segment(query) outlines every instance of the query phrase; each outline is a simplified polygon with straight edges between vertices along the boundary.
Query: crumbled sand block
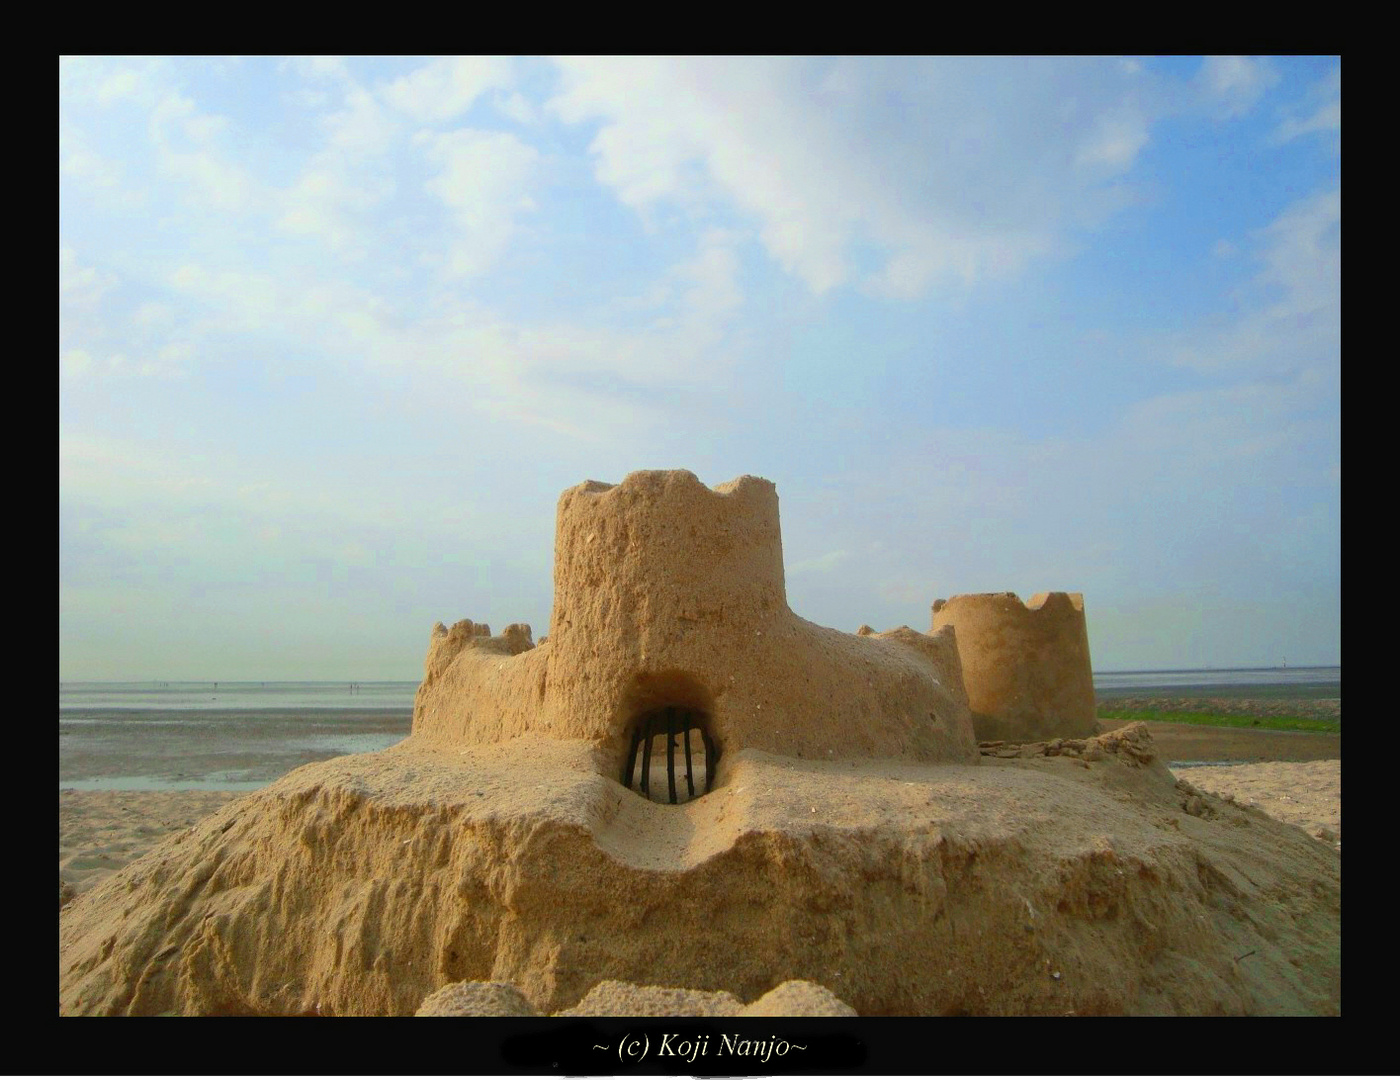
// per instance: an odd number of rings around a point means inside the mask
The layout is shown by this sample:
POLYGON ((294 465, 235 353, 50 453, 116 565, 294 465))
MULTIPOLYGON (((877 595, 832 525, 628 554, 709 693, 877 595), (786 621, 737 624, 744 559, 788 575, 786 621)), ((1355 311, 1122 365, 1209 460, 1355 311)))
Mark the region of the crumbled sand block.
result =
POLYGON ((828 1017, 855 1016, 856 1012, 825 987, 807 980, 788 980, 767 993, 757 1000, 741 1009, 738 1015, 783 1017, 790 1016, 824 1016, 828 1017))
MULTIPOLYGON (((856 1012, 820 984, 790 979, 747 1006, 727 991, 709 991, 637 985, 619 980, 605 980, 590 990, 576 1006, 556 1012, 554 1016, 645 1017, 798 1016, 855 1016, 856 1012)), ((416 1013, 420 1016, 491 1016, 538 1015, 514 986, 498 982, 461 982, 444 987, 430 995, 416 1013)))
POLYGON ((539 1015, 526 998, 511 983, 497 982, 464 981, 447 985, 429 995, 415 1013, 419 1016, 533 1016, 539 1015))
POLYGON ((716 1017, 738 1015, 744 1004, 728 991, 707 991, 636 985, 618 980, 605 980, 590 990, 578 1004, 554 1014, 558 1016, 651 1017, 676 1016, 716 1017))

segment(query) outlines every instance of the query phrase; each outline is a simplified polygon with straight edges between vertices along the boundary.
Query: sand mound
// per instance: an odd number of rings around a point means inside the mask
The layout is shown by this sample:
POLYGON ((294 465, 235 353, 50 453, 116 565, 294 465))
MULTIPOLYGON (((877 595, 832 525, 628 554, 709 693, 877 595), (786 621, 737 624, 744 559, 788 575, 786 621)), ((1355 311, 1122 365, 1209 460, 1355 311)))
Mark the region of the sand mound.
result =
POLYGON ((554 1014, 560 1016, 602 1016, 625 1017, 706 1016, 713 1017, 738 1015, 744 1004, 727 991, 704 991, 636 985, 618 980, 605 980, 590 990, 578 1004, 554 1014))
MULTIPOLYGON (((577 1005, 554 1014, 558 1016, 641 1017, 798 1016, 853 1016, 857 1013, 823 986, 802 980, 788 980, 747 1006, 726 991, 705 991, 637 985, 617 980, 605 980, 590 990, 577 1005)), ((510 984, 495 982, 461 982, 444 987, 430 995, 416 1013, 420 1016, 538 1016, 528 1001, 510 984)))
POLYGON ((804 980, 787 980, 739 1012, 740 1016, 822 1016, 833 1017, 857 1015, 855 1011, 824 986, 804 980))
POLYGON ((1151 753, 1140 724, 1125 732, 1088 740, 1080 756, 984 757, 978 766, 848 760, 804 762, 746 749, 735 756, 726 782, 707 797, 674 807, 646 801, 595 771, 594 749, 586 742, 526 739, 446 753, 413 746, 307 766, 226 807, 108 878, 60 912, 60 1004, 65 1013, 411 1014, 442 985, 469 980, 511 982, 542 1015, 573 1008, 603 980, 726 992, 750 1002, 788 978, 820 983, 861 1014, 1332 1013, 1340 1008, 1340 855, 1296 829, 1177 783, 1151 753))

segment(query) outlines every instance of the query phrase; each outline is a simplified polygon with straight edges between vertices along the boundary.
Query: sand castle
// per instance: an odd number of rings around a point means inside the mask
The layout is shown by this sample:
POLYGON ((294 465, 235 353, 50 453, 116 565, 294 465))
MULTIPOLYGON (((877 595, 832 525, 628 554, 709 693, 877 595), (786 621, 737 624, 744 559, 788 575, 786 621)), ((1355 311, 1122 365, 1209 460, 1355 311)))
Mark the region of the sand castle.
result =
POLYGON ((962 673, 977 739, 1017 741, 1090 735, 1096 731, 1096 707, 1083 598, 1079 593, 1051 592, 1037 594, 1023 604, 1014 592, 960 595, 933 603, 931 633, 955 628, 962 673))
POLYGON ((537 645, 521 623, 496 636, 470 620, 434 628, 410 737, 391 749, 302 767, 169 840, 65 907, 60 916, 60 1009, 66 1013, 396 1014, 527 1009, 543 1015, 688 1002, 730 1013, 742 1008, 871 1014, 1337 1012, 1340 999, 1340 864, 1337 852, 1292 828, 1174 781, 1141 724, 1100 735, 977 747, 964 679, 966 657, 992 654, 986 644, 963 652, 963 624, 850 635, 809 624, 786 606, 775 487, 751 476, 709 490, 688 472, 641 472, 614 486, 588 482, 559 500, 551 632, 537 645))
POLYGON ((589 481, 562 494, 557 513, 553 611, 547 640, 533 647, 529 626, 514 625, 495 639, 469 621, 435 628, 414 715, 414 736, 427 744, 456 747, 530 735, 587 740, 600 750, 605 775, 622 777, 637 752, 638 734, 672 709, 676 724, 692 723, 711 758, 747 748, 795 758, 871 757, 972 763, 978 757, 952 632, 921 634, 906 628, 860 637, 811 624, 792 613, 786 601, 776 489, 767 481, 747 475, 711 490, 689 472, 636 472, 618 486, 589 481))

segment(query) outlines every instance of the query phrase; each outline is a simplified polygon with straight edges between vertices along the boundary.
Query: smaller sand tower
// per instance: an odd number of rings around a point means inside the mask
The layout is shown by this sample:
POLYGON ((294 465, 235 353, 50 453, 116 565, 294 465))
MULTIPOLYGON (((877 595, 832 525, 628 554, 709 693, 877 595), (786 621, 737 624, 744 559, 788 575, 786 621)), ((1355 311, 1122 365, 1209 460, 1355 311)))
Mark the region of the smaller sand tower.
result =
POLYGON ((931 634, 953 625, 976 735, 979 740, 1030 741, 1054 737, 1082 737, 1095 732, 1095 699, 1082 593, 1040 592, 1023 604, 1014 592, 959 595, 933 603, 931 634))

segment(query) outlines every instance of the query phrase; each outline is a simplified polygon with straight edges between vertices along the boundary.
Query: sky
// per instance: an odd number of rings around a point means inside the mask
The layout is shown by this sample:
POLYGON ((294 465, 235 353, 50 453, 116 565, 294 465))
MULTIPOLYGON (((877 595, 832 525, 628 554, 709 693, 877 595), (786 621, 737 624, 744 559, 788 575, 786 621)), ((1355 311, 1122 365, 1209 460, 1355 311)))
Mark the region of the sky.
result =
POLYGON ((1082 591, 1095 670, 1340 664, 1340 58, 866 58, 60 58, 59 539, 60 680, 418 679, 434 622, 528 623, 548 633, 556 500, 566 488, 643 469, 688 469, 712 487, 746 473, 773 480, 779 494, 789 606, 822 626, 928 629, 934 599, 972 592, 1082 591))

